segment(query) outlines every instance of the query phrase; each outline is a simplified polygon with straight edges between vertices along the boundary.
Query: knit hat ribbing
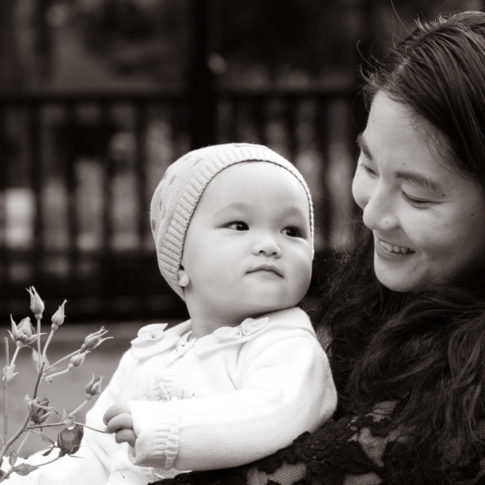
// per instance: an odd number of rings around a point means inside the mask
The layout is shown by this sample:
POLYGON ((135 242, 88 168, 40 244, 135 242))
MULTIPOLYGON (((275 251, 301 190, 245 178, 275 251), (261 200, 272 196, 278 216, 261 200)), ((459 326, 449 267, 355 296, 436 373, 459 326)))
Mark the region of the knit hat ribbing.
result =
POLYGON ((223 170, 238 163, 253 161, 263 161, 275 164, 285 169, 298 179, 305 191, 308 199, 310 210, 310 227, 313 252, 313 237, 314 233, 313 206, 310 191, 303 177, 293 164, 277 153, 265 146, 245 143, 229 143, 227 144, 215 145, 193 150, 172 163, 165 172, 153 195, 150 207, 150 217, 152 233, 155 241, 156 251, 159 268, 163 277, 174 291, 184 300, 184 290, 178 283, 178 272, 180 268, 186 232, 193 214, 205 189, 212 179, 223 170))

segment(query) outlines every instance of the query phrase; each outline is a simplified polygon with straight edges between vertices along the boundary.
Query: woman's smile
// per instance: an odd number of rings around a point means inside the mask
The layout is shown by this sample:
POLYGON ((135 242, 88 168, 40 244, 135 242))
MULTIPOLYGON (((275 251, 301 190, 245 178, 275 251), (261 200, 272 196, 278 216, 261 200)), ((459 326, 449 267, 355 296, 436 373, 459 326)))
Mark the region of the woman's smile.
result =
POLYGON ((375 249, 378 254, 386 258, 397 256, 408 256, 413 254, 416 252, 409 248, 395 244, 389 242, 379 238, 378 236, 374 234, 375 245, 375 249))

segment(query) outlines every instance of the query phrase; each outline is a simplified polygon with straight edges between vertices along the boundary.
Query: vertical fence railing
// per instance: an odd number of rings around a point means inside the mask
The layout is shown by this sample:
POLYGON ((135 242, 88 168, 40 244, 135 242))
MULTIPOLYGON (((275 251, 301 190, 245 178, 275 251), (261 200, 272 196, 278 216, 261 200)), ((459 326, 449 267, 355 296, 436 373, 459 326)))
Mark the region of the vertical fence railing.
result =
MULTIPOLYGON (((163 282, 158 272, 149 228, 148 209, 151 193, 167 165, 190 148, 190 119, 187 99, 181 94, 146 93, 113 94, 32 95, 0 96, 0 144, 5 144, 8 137, 14 146, 25 142, 29 148, 24 162, 11 156, 8 163, 28 166, 25 177, 11 181, 7 175, 16 169, 3 160, 0 164, 0 289, 0 315, 2 319, 18 306, 25 307, 23 287, 31 284, 40 285, 45 297, 69 298, 71 318, 115 318, 178 314, 183 306, 163 282), (7 234, 15 226, 11 207, 7 211, 7 199, 17 192, 28 195, 34 209, 31 219, 31 243, 18 244, 7 234), (84 139, 79 137, 82 131, 81 110, 93 106, 93 128, 84 139), (58 243, 54 249, 46 242, 47 228, 57 216, 58 243), (47 202, 53 179, 61 181, 61 193, 54 197, 63 205, 62 209, 47 202), (28 122, 15 124, 7 131, 8 120, 14 111, 22 114, 28 122), (81 173, 83 166, 95 171, 91 181, 97 187, 86 185, 81 173), (55 274, 50 266, 54 256, 68 262, 55 274), (122 139, 122 157, 112 153, 115 137, 122 139), (27 261, 28 271, 16 274, 16 264, 27 261), (84 154, 82 144, 87 141, 95 153, 84 154), (49 111, 54 106, 61 115, 55 122, 49 111), (132 221, 126 241, 123 236, 128 230, 128 218, 132 221), (120 105, 127 109, 120 116, 120 105)), ((350 196, 349 179, 341 180, 343 195, 334 186, 335 177, 352 172, 355 132, 350 109, 354 94, 352 86, 338 89, 307 92, 287 91, 222 91, 217 96, 219 142, 246 141, 267 144, 285 155, 300 168, 315 190, 320 251, 332 250, 330 241, 335 230, 335 196, 347 202, 350 196), (340 105, 344 114, 334 115, 340 105)))
POLYGON ((41 276, 41 268, 43 256, 43 247, 44 233, 43 216, 42 183, 43 176, 42 169, 42 140, 40 126, 41 128, 41 107, 38 100, 29 103, 28 109, 28 135, 30 152, 29 155, 30 183, 33 193, 34 210, 33 225, 33 246, 30 261, 34 280, 40 280, 41 276))
MULTIPOLYGON (((4 159, 4 163, 0 162, 0 292, 4 294, 6 289, 7 281, 8 256, 7 249, 7 234, 6 229, 7 225, 6 214, 6 206, 7 202, 6 193, 6 187, 8 182, 7 177, 7 164, 4 159)), ((0 108, 0 153, 6 153, 6 129, 4 112, 5 114, 5 109, 2 105, 0 108)))

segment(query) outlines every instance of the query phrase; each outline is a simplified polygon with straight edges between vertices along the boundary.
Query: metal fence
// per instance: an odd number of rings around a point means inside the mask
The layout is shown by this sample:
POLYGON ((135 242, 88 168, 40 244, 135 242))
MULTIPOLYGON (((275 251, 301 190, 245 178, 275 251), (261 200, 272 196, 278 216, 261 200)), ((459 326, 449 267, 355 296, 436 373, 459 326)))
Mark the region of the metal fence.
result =
MULTIPOLYGON (((53 307, 68 298, 70 319, 161 317, 183 317, 184 308, 159 275, 148 221, 148 210, 151 194, 167 165, 191 148, 189 103, 183 93, 143 93, 67 94, 0 94, 0 311, 0 317, 5 323, 9 313, 26 311, 26 286, 34 285, 53 307)), ((361 124, 353 87, 307 91, 228 91, 216 93, 214 138, 217 142, 246 141, 267 144, 293 161, 307 178, 315 199, 317 241, 317 271, 322 254, 345 244, 353 208, 350 193, 350 184, 354 163, 354 138, 361 124)))

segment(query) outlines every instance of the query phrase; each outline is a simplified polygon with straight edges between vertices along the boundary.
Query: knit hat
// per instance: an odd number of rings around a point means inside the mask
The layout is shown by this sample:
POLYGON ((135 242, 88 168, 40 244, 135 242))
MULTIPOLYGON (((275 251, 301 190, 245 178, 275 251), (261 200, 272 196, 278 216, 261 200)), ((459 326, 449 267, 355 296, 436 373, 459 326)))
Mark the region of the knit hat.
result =
POLYGON ((210 146, 191 151, 170 165, 165 172, 153 195, 150 208, 150 217, 152 233, 155 241, 158 264, 162 275, 173 290, 184 300, 184 291, 178 282, 178 273, 180 269, 186 233, 193 214, 205 189, 212 179, 223 170, 238 163, 253 161, 263 161, 275 164, 285 169, 298 179, 305 191, 308 199, 310 210, 310 229, 313 253, 313 236, 314 232, 313 207, 310 191, 303 177, 293 164, 266 146, 244 143, 230 143, 210 146))

